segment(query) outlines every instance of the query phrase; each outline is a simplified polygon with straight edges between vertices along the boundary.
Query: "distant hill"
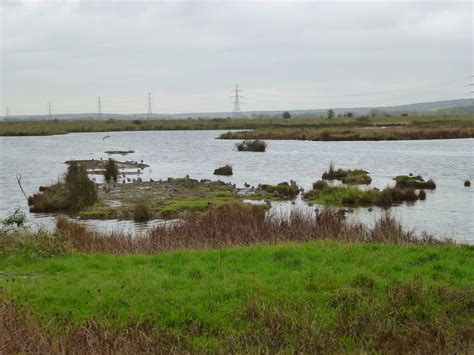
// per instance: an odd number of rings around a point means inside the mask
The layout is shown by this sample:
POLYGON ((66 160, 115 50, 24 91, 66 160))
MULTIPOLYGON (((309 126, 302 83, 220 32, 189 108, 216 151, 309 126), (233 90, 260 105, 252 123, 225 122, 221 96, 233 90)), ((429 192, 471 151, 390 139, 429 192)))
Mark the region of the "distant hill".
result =
MULTIPOLYGON (((373 110, 379 112, 383 112, 395 115, 404 113, 415 114, 461 114, 472 115, 474 111, 474 99, 463 99, 447 100, 431 102, 425 102, 394 106, 352 107, 332 108, 336 114, 342 114, 351 112, 357 115, 367 115, 373 110)), ((156 119, 217 118, 224 118, 232 116, 232 112, 191 112, 189 113, 167 114, 153 114, 151 118, 156 119)), ((97 113, 81 113, 79 114, 57 114, 53 115, 54 119, 62 120, 87 119, 98 119, 97 113)), ((102 117, 106 119, 148 119, 147 113, 122 114, 112 113, 103 113, 102 117)), ((243 116, 257 118, 280 116, 282 112, 281 110, 267 110, 263 111, 246 111, 242 113, 243 116)), ((318 115, 325 116, 329 107, 318 109, 290 110, 292 115, 318 115)), ((49 118, 48 115, 23 115, 10 117, 11 120, 20 120, 29 119, 44 120, 49 118)))

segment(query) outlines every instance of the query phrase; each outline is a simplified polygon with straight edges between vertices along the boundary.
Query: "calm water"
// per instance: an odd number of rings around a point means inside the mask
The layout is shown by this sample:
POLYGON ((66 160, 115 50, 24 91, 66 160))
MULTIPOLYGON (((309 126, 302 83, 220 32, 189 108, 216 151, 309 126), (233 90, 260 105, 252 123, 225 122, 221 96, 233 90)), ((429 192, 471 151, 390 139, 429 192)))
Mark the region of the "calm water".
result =
MULTIPOLYGON (((193 178, 217 179, 212 173, 216 167, 230 163, 234 169, 233 177, 220 179, 243 186, 245 182, 254 185, 261 183, 278 183, 292 179, 305 188, 310 188, 312 183, 319 178, 332 160, 338 168, 362 168, 370 172, 374 186, 381 188, 393 183, 392 178, 397 175, 412 173, 436 180, 437 188, 434 192, 427 191, 427 201, 418 201, 413 206, 404 205, 392 208, 392 213, 408 227, 442 236, 453 237, 462 242, 474 243, 474 186, 469 188, 463 186, 464 180, 469 179, 474 182, 474 139, 452 140, 379 142, 334 142, 270 141, 266 153, 237 152, 234 147, 235 141, 214 139, 221 131, 168 131, 164 132, 133 132, 85 133, 43 137, 0 137, 0 219, 18 207, 27 212, 26 201, 17 184, 15 174, 22 174, 22 184, 28 195, 35 193, 40 185, 47 185, 61 177, 66 168, 65 161, 71 159, 107 158, 106 150, 135 150, 134 154, 124 156, 115 156, 117 160, 142 160, 151 166, 145 170, 144 181, 151 177, 155 180, 189 175, 193 178), (110 135, 110 139, 103 140, 104 135, 110 135)), ((98 222, 87 221, 102 230, 123 230, 131 232, 141 230, 149 225, 135 225, 129 222, 106 221, 98 222)), ((356 209, 351 218, 371 223, 381 211, 377 209, 370 213, 365 209, 356 209)), ((52 224, 54 217, 31 214, 34 221, 52 224)), ((275 204, 276 209, 285 212, 292 208, 290 204, 275 204)))

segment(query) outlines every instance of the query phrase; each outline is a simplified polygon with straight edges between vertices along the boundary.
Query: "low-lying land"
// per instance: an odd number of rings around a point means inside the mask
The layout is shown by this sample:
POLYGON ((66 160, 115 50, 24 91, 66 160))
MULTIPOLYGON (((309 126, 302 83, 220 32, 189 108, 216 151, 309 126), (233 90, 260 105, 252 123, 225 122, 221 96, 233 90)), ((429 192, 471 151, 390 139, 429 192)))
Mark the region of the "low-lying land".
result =
POLYGON ((113 155, 125 155, 135 153, 135 151, 131 150, 111 150, 109 151, 105 151, 106 154, 113 155))
POLYGON ((347 125, 320 127, 300 127, 296 126, 290 127, 271 127, 273 128, 259 127, 251 131, 229 132, 221 135, 219 138, 224 139, 246 139, 291 140, 330 141, 368 141, 391 140, 411 140, 436 139, 474 138, 474 121, 471 117, 467 116, 465 117, 440 117, 436 120, 427 118, 413 118, 408 122, 388 124, 391 117, 386 118, 387 124, 374 120, 369 124, 362 124, 358 126, 347 125))
POLYGON ((266 184, 261 184, 256 187, 251 193, 246 195, 246 198, 253 200, 263 200, 267 201, 278 200, 290 200, 295 199, 301 190, 295 181, 291 180, 290 183, 286 182, 282 182, 276 185, 266 184))
MULTIPOLYGON (((106 167, 110 160, 108 159, 105 160, 101 159, 91 159, 89 160, 69 160, 65 162, 67 165, 76 164, 82 167, 86 170, 88 174, 102 174, 106 171, 106 167)), ((138 170, 138 169, 142 170, 150 166, 142 162, 130 161, 118 161, 114 160, 115 164, 116 164, 117 168, 123 171, 130 169, 138 170)), ((127 174, 131 174, 128 171, 127 174)))
POLYGON ((427 236, 420 238, 402 229, 392 218, 385 216, 371 229, 358 224, 349 225, 337 211, 326 210, 314 217, 296 215, 284 224, 282 220, 265 218, 258 206, 228 205, 214 208, 188 221, 161 227, 142 238, 91 233, 76 224, 61 220, 54 235, 23 231, 1 232, 0 245, 0 296, 3 302, 0 341, 4 353, 43 352, 197 352, 375 352, 471 352, 474 345, 474 321, 472 311, 474 292, 474 247, 441 243, 427 236), (242 246, 258 243, 273 244, 287 241, 300 244, 242 246), (196 251, 189 248, 213 248, 225 246, 234 248, 196 251), (177 249, 188 250, 161 254, 156 252, 177 249))
MULTIPOLYGON (((225 182, 205 180, 200 181, 188 178, 170 178, 167 180, 127 183, 98 184, 98 195, 94 204, 83 207, 75 213, 82 218, 105 219, 135 219, 136 205, 143 205, 148 211, 148 219, 163 218, 175 218, 182 212, 202 211, 213 205, 226 203, 240 199, 237 189, 232 185, 225 182)), ((33 203, 32 211, 37 211, 33 203)), ((61 212, 59 208, 53 212, 61 212)), ((62 212, 69 212, 64 209, 62 212)))
POLYGON ((361 169, 350 170, 352 169, 339 169, 335 170, 332 162, 328 170, 322 174, 322 179, 327 180, 338 180, 345 184, 352 185, 370 184, 372 180, 368 174, 370 174, 366 171, 361 169))
POLYGON ((394 178, 396 182, 396 187, 400 188, 423 189, 433 190, 436 189, 436 185, 434 181, 431 179, 427 181, 424 180, 420 175, 416 176, 410 175, 401 175, 394 178))
POLYGON ((297 117, 289 119, 229 119, 145 120, 72 120, 30 121, 6 121, 0 122, 0 136, 31 136, 89 132, 183 130, 227 130, 252 129, 256 131, 223 134, 222 138, 239 139, 288 139, 311 140, 356 140, 407 139, 462 138, 474 137, 474 125, 472 117, 468 116, 390 116, 386 117, 360 118, 339 118, 329 119, 318 117, 297 117))
POLYGON ((426 198, 426 193, 423 189, 417 193, 414 188, 410 188, 388 187, 382 190, 376 188, 368 189, 361 189, 355 186, 348 186, 340 185, 336 186, 327 184, 323 179, 313 184, 313 189, 307 192, 302 197, 310 203, 315 203, 323 205, 353 207, 370 207, 375 206, 384 207, 388 207, 405 202, 412 203, 420 199, 423 200, 426 198))

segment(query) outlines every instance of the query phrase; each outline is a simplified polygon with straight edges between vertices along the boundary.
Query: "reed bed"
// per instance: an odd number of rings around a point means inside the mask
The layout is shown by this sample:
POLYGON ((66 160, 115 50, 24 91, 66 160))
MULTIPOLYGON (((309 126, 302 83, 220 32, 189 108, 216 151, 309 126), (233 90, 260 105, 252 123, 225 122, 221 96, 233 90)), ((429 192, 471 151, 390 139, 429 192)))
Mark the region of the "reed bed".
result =
POLYGON ((433 244, 445 242, 426 234, 418 235, 413 231, 405 230, 398 221, 388 214, 381 216, 372 228, 357 222, 348 223, 343 214, 335 209, 322 209, 314 215, 296 210, 287 218, 266 214, 262 206, 247 206, 236 203, 213 207, 201 214, 190 214, 182 220, 158 226, 144 235, 138 237, 121 233, 102 234, 89 231, 84 227, 63 217, 58 218, 57 228, 60 234, 70 243, 74 250, 89 253, 99 252, 103 253, 126 254, 132 253, 149 254, 184 249, 204 249, 233 247, 260 244, 272 244, 292 242, 302 243, 314 240, 333 240, 360 243, 421 244, 433 244))

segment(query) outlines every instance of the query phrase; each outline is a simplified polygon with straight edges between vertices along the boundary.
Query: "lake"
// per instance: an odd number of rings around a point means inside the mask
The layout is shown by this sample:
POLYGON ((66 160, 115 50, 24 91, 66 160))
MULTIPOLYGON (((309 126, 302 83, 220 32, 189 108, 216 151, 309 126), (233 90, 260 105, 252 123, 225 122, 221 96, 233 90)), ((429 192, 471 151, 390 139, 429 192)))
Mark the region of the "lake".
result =
MULTIPOLYGON (((474 139, 416 141, 338 142, 286 141, 270 141, 266 153, 236 152, 235 141, 214 139, 224 131, 148 131, 134 132, 82 133, 40 137, 0 137, 0 219, 18 207, 27 212, 28 207, 16 181, 16 175, 22 174, 22 184, 27 194, 36 193, 40 185, 48 185, 62 176, 67 167, 64 161, 74 159, 107 159, 106 150, 132 150, 136 152, 125 156, 113 155, 116 160, 141 160, 150 165, 141 177, 146 181, 151 177, 155 180, 188 175, 192 178, 218 179, 213 174, 214 168, 230 163, 234 169, 234 176, 218 178, 224 181, 234 183, 241 187, 246 183, 253 185, 294 180, 302 187, 309 189, 328 167, 331 161, 335 162, 336 168, 361 168, 368 171, 373 180, 371 186, 382 188, 393 183, 393 177, 410 173, 422 175, 426 179, 433 178, 438 186, 436 190, 427 192, 427 198, 412 205, 402 205, 391 208, 391 213, 408 228, 413 228, 418 232, 424 231, 442 237, 452 237, 460 242, 474 244, 474 187, 464 187, 463 182, 468 179, 474 182, 474 139), (111 138, 103 139, 107 134, 111 138)), ((85 221, 84 223, 103 231, 120 230, 132 233, 144 230, 158 221, 143 225, 124 221, 85 221)), ((371 213, 365 208, 357 208, 349 217, 371 224, 382 211, 376 208, 371 213)), ((294 208, 305 207, 303 202, 299 201, 294 206, 289 203, 275 203, 273 208, 283 214, 294 208)), ((36 214, 28 214, 33 221, 52 226, 55 217, 36 214)))

